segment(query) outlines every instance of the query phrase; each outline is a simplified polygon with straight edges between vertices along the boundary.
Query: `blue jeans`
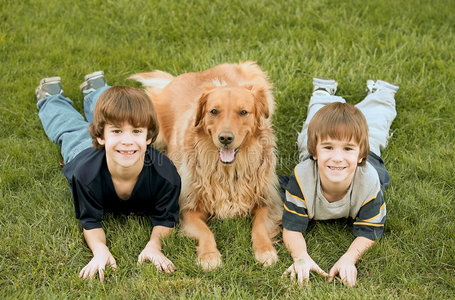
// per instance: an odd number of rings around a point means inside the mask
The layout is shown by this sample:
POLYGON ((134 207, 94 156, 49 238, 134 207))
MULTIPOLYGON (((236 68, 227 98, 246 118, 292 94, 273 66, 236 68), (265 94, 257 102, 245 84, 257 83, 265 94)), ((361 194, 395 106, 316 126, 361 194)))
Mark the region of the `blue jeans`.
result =
POLYGON ((84 112, 86 119, 73 107, 73 102, 62 95, 55 95, 49 96, 37 102, 37 106, 39 111, 39 116, 46 134, 55 143, 61 146, 61 153, 65 163, 69 162, 82 151, 92 146, 92 139, 89 133, 88 128, 89 124, 93 121, 93 114, 96 103, 101 93, 111 86, 106 86, 90 93, 84 99, 84 112))

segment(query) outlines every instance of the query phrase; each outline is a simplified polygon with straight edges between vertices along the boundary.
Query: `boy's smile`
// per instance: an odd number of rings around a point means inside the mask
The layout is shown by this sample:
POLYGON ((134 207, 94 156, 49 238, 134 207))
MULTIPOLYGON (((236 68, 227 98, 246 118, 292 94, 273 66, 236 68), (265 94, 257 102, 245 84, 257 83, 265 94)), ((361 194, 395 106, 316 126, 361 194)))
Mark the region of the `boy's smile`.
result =
POLYGON ((338 193, 342 191, 346 191, 349 187, 353 179, 357 166, 360 161, 359 157, 360 149, 357 143, 353 141, 339 140, 328 138, 326 140, 319 142, 316 148, 317 157, 313 157, 317 162, 322 187, 324 192, 330 193, 338 193))
POLYGON ((106 159, 108 163, 109 169, 119 167, 128 168, 133 167, 142 168, 144 160, 146 148, 151 143, 151 139, 147 140, 147 128, 143 127, 134 127, 126 122, 120 125, 106 124, 104 128, 104 138, 97 138, 100 145, 104 145, 106 152, 106 159))

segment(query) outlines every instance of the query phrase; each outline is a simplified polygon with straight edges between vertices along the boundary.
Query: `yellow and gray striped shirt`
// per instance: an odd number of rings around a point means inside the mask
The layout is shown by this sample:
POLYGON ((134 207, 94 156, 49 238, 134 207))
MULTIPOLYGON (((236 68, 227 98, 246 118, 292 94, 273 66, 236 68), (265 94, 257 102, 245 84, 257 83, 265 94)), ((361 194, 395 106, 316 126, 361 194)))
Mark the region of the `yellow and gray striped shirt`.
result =
POLYGON ((357 167, 351 186, 342 200, 330 203, 323 196, 316 162, 311 159, 307 159, 297 165, 287 184, 285 192, 283 219, 283 228, 294 231, 305 232, 310 220, 327 220, 343 218, 354 218, 353 227, 354 236, 363 236, 372 240, 380 238, 383 234, 386 217, 386 205, 384 199, 384 192, 390 181, 390 177, 380 157, 371 152, 365 166, 357 167))

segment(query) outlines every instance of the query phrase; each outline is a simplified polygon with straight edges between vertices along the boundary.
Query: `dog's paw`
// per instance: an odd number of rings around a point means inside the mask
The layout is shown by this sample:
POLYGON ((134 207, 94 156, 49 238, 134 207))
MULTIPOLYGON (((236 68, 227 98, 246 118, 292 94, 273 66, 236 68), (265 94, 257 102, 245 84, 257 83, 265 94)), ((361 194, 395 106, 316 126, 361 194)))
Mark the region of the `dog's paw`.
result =
POLYGON ((209 252, 203 253, 199 255, 197 261, 198 263, 202 268, 205 272, 210 271, 220 266, 221 266, 221 255, 218 250, 215 252, 209 252))
POLYGON ((265 266, 269 266, 275 264, 279 259, 277 253, 277 252, 273 247, 270 249, 264 250, 255 252, 255 257, 257 261, 258 261, 265 266))

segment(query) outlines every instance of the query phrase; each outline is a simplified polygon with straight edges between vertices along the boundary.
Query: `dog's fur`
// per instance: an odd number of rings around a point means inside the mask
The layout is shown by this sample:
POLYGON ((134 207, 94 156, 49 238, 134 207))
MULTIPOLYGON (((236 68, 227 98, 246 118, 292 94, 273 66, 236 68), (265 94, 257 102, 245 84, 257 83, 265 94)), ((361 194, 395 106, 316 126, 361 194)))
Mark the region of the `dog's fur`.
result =
POLYGON ((205 270, 210 270, 220 265, 221 259, 214 237, 207 225, 208 218, 228 218, 253 216, 252 241, 256 259, 267 266, 276 262, 278 257, 271 240, 278 232, 283 207, 277 188, 275 140, 271 127, 271 119, 275 104, 266 74, 253 61, 236 64, 222 64, 202 72, 188 73, 175 77, 165 72, 157 71, 132 75, 130 78, 142 83, 153 102, 159 119, 160 133, 155 144, 158 149, 164 150, 176 166, 182 179, 182 191, 179 199, 183 232, 198 241, 198 261, 205 270))

